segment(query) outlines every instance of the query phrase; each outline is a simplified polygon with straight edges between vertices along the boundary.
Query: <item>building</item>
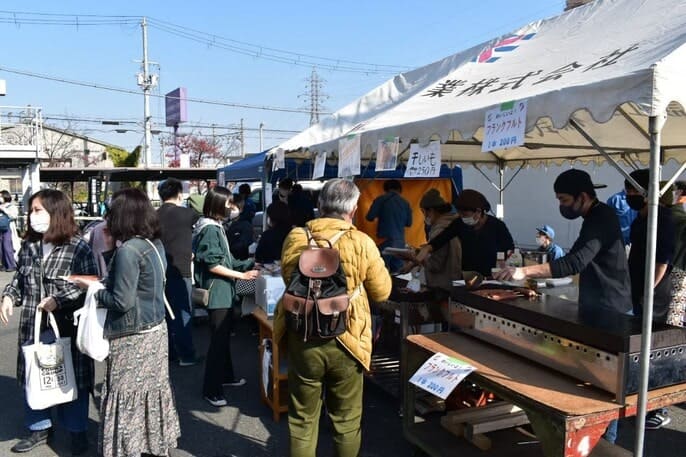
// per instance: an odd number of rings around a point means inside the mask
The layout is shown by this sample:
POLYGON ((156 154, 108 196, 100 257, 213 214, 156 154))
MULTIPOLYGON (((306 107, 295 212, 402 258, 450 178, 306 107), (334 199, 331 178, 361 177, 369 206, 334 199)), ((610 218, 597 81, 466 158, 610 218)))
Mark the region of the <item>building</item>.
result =
POLYGON ((107 154, 107 148, 116 146, 78 133, 70 129, 42 124, 41 109, 32 107, 0 107, 0 189, 5 189, 16 195, 26 197, 28 187, 32 189, 28 195, 38 190, 38 167, 76 167, 80 168, 103 167, 109 168, 113 165, 107 154), (31 185, 31 180, 36 181, 31 185))

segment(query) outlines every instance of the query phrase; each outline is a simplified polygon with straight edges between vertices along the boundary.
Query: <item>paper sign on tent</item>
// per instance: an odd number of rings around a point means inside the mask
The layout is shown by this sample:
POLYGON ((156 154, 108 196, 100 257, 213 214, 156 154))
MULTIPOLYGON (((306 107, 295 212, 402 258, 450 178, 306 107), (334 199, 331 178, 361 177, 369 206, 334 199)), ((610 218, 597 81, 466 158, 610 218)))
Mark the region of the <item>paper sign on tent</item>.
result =
POLYGON ((286 168, 285 167, 285 154, 283 149, 279 148, 276 150, 276 154, 273 163, 272 171, 273 169, 273 171, 286 168))
POLYGON ((351 135, 347 137, 339 140, 339 152, 338 177, 350 177, 360 175, 360 135, 351 135))
POLYGON ((399 137, 391 137, 383 140, 379 140, 378 144, 375 171, 395 171, 397 164, 397 157, 399 146, 399 137))
POLYGON ((525 136, 527 105, 527 100, 521 100, 501 104, 499 107, 487 111, 485 115, 484 128, 484 138, 482 144, 482 152, 485 152, 508 148, 524 144, 525 140, 525 136))
POLYGON ((408 160, 404 176, 406 178, 416 178, 439 177, 441 164, 441 150, 439 141, 434 141, 426 145, 412 144, 410 150, 410 156, 408 160))
POLYGON ((312 176, 312 180, 315 180, 324 176, 325 171, 326 159, 327 154, 326 151, 320 151, 316 153, 315 158, 313 172, 312 176))

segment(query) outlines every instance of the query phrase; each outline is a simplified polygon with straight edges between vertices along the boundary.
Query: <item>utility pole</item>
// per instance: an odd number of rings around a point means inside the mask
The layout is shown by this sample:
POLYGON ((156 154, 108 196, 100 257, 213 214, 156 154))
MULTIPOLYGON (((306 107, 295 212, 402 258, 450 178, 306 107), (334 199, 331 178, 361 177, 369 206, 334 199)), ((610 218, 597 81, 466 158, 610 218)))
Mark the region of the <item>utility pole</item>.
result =
POLYGON ((241 157, 245 157, 245 145, 244 124, 244 120, 245 119, 241 118, 240 123, 240 135, 239 133, 241 148, 241 157))
POLYGON ((324 109, 323 104, 323 100, 328 98, 328 96, 322 92, 323 84, 326 81, 322 79, 317 75, 316 68, 313 68, 310 77, 306 79, 308 92, 299 96, 306 99, 310 113, 310 125, 313 125, 319 122, 319 115, 324 109))
POLYGON ((152 88, 156 86, 157 82, 157 75, 153 75, 149 73, 148 66, 149 65, 147 47, 147 23, 144 16, 141 23, 142 30, 143 52, 143 59, 141 64, 142 72, 137 75, 138 85, 142 88, 144 96, 144 140, 143 155, 145 167, 150 167, 152 163, 151 134, 151 121, 149 95, 152 88))

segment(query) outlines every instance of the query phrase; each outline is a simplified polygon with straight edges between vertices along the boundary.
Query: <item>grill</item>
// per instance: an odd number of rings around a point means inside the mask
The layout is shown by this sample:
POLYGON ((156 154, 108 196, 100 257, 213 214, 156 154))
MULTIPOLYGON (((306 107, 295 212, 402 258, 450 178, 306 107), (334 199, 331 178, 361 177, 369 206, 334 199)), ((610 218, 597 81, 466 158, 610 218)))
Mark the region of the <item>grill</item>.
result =
MULTIPOLYGON (((463 332, 610 392, 614 394, 619 402, 623 402, 626 396, 637 392, 639 388, 641 329, 641 319, 616 313, 603 309, 581 310, 576 302, 544 294, 534 298, 515 298, 504 300, 495 300, 474 294, 461 287, 454 287, 451 293, 451 306, 459 328, 463 332)), ((649 390, 686 381, 686 329, 662 324, 653 324, 650 358, 649 390)))

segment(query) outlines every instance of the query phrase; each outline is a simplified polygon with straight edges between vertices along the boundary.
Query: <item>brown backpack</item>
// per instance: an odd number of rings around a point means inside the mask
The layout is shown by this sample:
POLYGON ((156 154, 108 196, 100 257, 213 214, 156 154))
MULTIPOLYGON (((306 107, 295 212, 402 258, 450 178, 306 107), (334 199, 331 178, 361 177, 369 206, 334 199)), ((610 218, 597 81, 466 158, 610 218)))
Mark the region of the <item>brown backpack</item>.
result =
POLYGON ((314 235, 305 227, 308 245, 301 253, 298 262, 298 266, 294 271, 282 299, 282 305, 285 312, 288 328, 303 337, 304 342, 309 338, 320 338, 325 339, 337 337, 345 332, 347 327, 347 312, 351 300, 356 294, 349 296, 347 292, 347 279, 341 265, 339 252, 333 245, 349 230, 341 231, 329 240, 314 235))

